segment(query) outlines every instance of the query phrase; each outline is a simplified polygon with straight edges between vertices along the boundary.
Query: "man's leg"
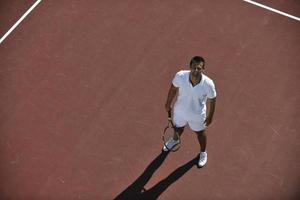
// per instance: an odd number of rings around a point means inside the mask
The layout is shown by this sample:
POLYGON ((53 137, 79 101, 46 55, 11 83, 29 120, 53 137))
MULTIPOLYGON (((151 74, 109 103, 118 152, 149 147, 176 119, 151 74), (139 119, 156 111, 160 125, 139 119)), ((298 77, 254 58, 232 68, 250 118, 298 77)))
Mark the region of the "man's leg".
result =
MULTIPOLYGON (((179 137, 181 136, 184 130, 184 127, 174 127, 175 132, 178 133, 179 137)), ((180 138, 174 138, 174 140, 178 140, 180 138)))
MULTIPOLYGON (((177 144, 179 143, 178 139, 179 139, 177 135, 175 135, 175 136, 165 143, 163 147, 163 151, 165 151, 165 152, 170 150, 171 149, 177 144)), ((178 133, 179 136, 181 136, 184 130, 184 127, 174 127, 175 132, 178 133)))
POLYGON ((197 137, 200 145, 200 151, 201 149, 199 156, 198 167, 202 167, 206 164, 207 160, 207 155, 206 148, 207 140, 206 131, 204 130, 200 131, 195 132, 197 133, 197 137))
MULTIPOLYGON (((174 111, 173 115, 173 119, 172 119, 174 127, 175 132, 178 133, 179 136, 181 136, 187 123, 186 119, 181 115, 177 112, 174 111)), ((176 134, 173 138, 164 144, 163 151, 168 151, 170 149, 175 145, 179 143, 178 139, 179 139, 177 135, 176 134)))
MULTIPOLYGON (((172 122, 173 120, 174 129, 177 134, 178 132, 179 137, 181 136, 187 123, 187 121, 184 116, 184 115, 179 114, 180 112, 178 113, 174 112, 172 122)), ((176 138, 177 136, 176 137, 175 135, 174 140, 178 140, 180 138, 176 138)))
POLYGON ((203 131, 196 131, 197 136, 200 146, 200 148, 201 152, 205 152, 206 148, 207 141, 206 130, 201 130, 203 131))

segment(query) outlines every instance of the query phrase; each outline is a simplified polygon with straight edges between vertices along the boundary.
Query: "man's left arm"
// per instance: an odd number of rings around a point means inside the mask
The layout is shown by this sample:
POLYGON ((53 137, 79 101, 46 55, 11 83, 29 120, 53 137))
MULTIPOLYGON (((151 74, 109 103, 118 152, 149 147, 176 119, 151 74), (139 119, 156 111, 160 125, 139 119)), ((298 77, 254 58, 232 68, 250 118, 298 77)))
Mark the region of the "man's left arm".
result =
POLYGON ((204 122, 205 125, 208 126, 212 123, 213 117, 215 111, 216 101, 216 97, 211 99, 208 98, 209 110, 208 114, 204 122))

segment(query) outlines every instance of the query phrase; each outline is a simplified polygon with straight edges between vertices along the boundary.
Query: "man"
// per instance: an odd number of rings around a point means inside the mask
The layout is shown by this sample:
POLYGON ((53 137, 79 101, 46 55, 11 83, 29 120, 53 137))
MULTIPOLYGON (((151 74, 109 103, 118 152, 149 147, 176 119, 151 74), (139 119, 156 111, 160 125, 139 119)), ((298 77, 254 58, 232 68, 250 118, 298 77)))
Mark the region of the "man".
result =
MULTIPOLYGON (((206 129, 212 122, 215 109, 216 99, 216 92, 214 84, 210 78, 203 74, 205 63, 204 59, 199 56, 194 56, 190 62, 190 70, 182 70, 176 73, 169 90, 165 108, 168 113, 172 109, 171 105, 173 100, 178 92, 178 96, 174 106, 172 120, 175 127, 175 131, 180 135, 184 132, 184 127, 188 124, 191 129, 196 133, 200 146, 200 152, 198 164, 199 167, 203 167, 207 161, 207 155, 206 148, 207 138, 206 129), (207 100, 209 104, 209 111, 206 115, 206 104, 207 100)), ((173 138, 164 144, 163 150, 167 151, 179 142, 173 138)))

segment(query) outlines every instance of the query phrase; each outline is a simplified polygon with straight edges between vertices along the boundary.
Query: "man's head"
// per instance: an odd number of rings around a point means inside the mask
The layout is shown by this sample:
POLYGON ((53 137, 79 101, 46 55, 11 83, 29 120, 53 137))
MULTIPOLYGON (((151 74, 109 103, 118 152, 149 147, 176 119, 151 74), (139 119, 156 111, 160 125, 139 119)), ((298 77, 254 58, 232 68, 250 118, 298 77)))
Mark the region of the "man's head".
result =
POLYGON ((200 74, 204 71, 205 62, 204 58, 203 58, 199 56, 196 56, 192 58, 190 62, 190 67, 192 75, 197 76, 200 74))

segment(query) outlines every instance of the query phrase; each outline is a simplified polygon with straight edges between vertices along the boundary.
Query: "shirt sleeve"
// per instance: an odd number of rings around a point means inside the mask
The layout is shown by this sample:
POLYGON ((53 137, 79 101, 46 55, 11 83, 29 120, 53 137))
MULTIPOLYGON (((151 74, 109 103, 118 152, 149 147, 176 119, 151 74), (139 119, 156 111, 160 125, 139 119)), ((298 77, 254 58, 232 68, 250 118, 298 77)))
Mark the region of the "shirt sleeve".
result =
POLYGON ((215 98, 217 95, 214 83, 213 81, 209 81, 208 83, 210 83, 206 86, 208 86, 208 92, 207 97, 211 99, 215 98))
POLYGON ((175 76, 172 81, 172 84, 176 87, 180 87, 181 81, 181 72, 177 72, 175 76))

